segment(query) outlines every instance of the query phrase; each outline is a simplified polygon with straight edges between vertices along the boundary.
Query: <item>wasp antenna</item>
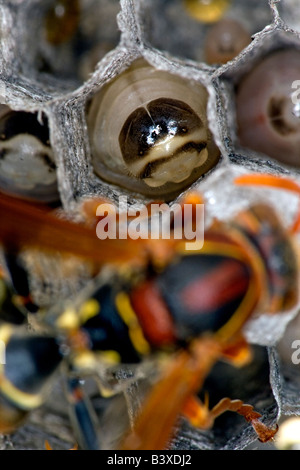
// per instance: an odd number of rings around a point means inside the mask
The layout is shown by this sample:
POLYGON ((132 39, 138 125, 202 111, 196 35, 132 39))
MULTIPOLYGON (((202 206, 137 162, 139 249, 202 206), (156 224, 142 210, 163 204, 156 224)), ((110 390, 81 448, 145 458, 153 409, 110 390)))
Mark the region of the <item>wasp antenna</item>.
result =
MULTIPOLYGON (((267 186, 281 189, 285 189, 294 192, 300 196, 300 184, 297 182, 287 177, 267 174, 246 174, 235 178, 234 183, 237 185, 256 185, 267 186)), ((291 233, 295 233, 300 230, 300 207, 297 214, 297 215, 292 226, 289 230, 291 233)))

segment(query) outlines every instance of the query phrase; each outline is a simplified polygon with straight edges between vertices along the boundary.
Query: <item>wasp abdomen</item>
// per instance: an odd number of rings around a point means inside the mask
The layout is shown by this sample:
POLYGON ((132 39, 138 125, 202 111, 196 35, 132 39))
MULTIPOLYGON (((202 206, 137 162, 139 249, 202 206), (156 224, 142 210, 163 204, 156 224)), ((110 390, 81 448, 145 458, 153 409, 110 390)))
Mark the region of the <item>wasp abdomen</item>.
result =
POLYGON ((96 303, 98 303, 98 312, 85 321, 81 328, 88 336, 91 350, 100 351, 112 351, 116 352, 122 362, 129 363, 134 363, 139 362, 140 356, 136 348, 131 334, 130 333, 130 328, 126 323, 122 317, 124 313, 124 305, 119 305, 118 298, 120 291, 107 283, 96 291, 92 299, 96 303))
POLYGON ((59 346, 55 338, 44 336, 29 336, 24 334, 24 329, 20 332, 4 324, 0 330, 0 337, 5 345, 5 364, 2 364, 0 371, 0 432, 10 432, 17 427, 29 411, 36 408, 42 404, 45 398, 44 393, 49 380, 57 369, 61 362, 62 358, 59 346))
POLYGON ((206 331, 217 331, 228 321, 239 306, 246 294, 250 280, 250 274, 247 266, 240 261, 230 257, 215 255, 189 255, 184 257, 177 263, 169 267, 157 280, 158 286, 175 322, 177 335, 181 339, 187 339, 198 335, 206 331))

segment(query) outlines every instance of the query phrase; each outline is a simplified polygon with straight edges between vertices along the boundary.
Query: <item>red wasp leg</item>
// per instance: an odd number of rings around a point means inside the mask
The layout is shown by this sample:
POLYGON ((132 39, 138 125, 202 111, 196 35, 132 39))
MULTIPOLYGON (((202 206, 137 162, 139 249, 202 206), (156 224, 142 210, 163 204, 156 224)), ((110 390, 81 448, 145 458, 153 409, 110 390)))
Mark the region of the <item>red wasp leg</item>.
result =
POLYGON ((211 411, 211 414, 214 419, 226 411, 232 411, 237 413, 244 417, 253 427, 257 434, 260 441, 265 443, 274 438, 274 437, 278 430, 278 426, 274 429, 270 428, 260 421, 261 414, 255 411, 252 405, 246 404, 239 400, 232 400, 229 398, 224 398, 216 405, 215 405, 211 411))
POLYGON ((208 398, 203 404, 197 396, 190 396, 182 408, 181 412, 190 423, 193 426, 202 429, 209 429, 213 426, 214 419, 209 409, 208 404, 208 398))
MULTIPOLYGON (((296 193, 300 196, 300 184, 288 178, 281 176, 270 175, 260 174, 247 174, 238 177, 234 180, 235 184, 240 185, 259 185, 273 187, 281 189, 285 189, 296 193)), ((292 227, 290 228, 290 232, 293 233, 297 232, 300 228, 300 208, 299 210, 292 227)))
POLYGON ((121 442, 120 450, 161 450, 165 449, 172 435, 173 428, 177 418, 188 398, 196 393, 214 364, 220 356, 221 350, 218 341, 212 338, 203 338, 195 341, 191 352, 183 350, 174 358, 161 380, 153 387, 140 415, 137 419, 133 431, 121 442))
POLYGON ((241 367, 249 363, 252 359, 252 353, 251 348, 244 337, 241 334, 235 341, 229 344, 223 349, 222 354, 223 358, 226 359, 236 367, 241 367))
POLYGON ((252 405, 246 404, 237 399, 233 400, 229 398, 224 398, 209 411, 207 402, 203 404, 196 396, 189 398, 183 409, 183 413, 192 425, 201 429, 208 429, 212 427, 216 418, 225 412, 228 411, 236 412, 245 418, 253 427, 260 441, 265 443, 272 439, 275 435, 278 429, 278 426, 274 429, 270 428, 260 421, 261 414, 255 411, 252 405))
MULTIPOLYGON (((182 413, 189 421, 194 426, 203 429, 208 429, 212 427, 215 418, 213 412, 209 410, 208 401, 208 395, 203 404, 197 396, 190 396, 185 403, 181 411, 182 413)), ((251 349, 245 339, 242 335, 238 335, 234 340, 226 344, 222 349, 221 356, 237 367, 241 367, 247 363, 252 359, 252 354, 251 349)))

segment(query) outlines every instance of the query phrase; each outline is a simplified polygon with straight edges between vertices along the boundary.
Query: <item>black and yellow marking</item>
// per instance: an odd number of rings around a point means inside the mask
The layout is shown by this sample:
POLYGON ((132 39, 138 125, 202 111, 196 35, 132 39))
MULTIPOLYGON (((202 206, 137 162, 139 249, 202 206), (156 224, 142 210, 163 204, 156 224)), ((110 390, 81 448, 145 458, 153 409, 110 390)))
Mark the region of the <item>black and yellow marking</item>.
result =
POLYGON ((142 355, 146 355, 150 353, 151 349, 149 344, 145 338, 137 317, 131 305, 129 297, 127 293, 121 290, 116 296, 115 303, 118 311, 121 317, 124 321, 128 327, 129 331, 129 335, 134 347, 138 353, 142 355))
POLYGON ((140 362, 141 350, 144 354, 145 348, 144 343, 140 338, 142 333, 138 333, 138 325, 132 323, 132 317, 128 304, 124 299, 120 302, 121 297, 117 297, 120 291, 118 286, 113 286, 109 284, 104 284, 97 290, 93 294, 87 301, 82 304, 78 310, 78 321, 80 324, 80 329, 88 338, 90 350, 98 355, 102 355, 106 360, 113 361, 121 361, 131 363, 140 362), (121 303, 122 314, 118 311, 121 303))
POLYGON ((7 324, 3 324, 0 329, 0 339, 5 345, 5 364, 0 364, 0 395, 7 400, 17 408, 23 410, 31 410, 41 405, 44 400, 44 388, 49 379, 57 369, 62 359, 58 344, 55 338, 48 336, 29 335, 25 328, 14 327, 7 324))

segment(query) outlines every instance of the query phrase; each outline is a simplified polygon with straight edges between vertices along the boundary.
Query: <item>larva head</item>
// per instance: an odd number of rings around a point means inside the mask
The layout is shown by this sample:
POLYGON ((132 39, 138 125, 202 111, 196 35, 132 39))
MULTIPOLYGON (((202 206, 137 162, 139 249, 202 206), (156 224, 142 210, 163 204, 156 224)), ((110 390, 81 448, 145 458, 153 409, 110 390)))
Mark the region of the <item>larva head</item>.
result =
POLYGON ((14 195, 18 195, 28 199, 44 202, 54 202, 59 200, 57 185, 56 165, 55 165, 53 152, 49 140, 49 132, 47 122, 45 118, 40 122, 36 114, 25 112, 11 110, 8 106, 0 105, 0 190, 14 195))
POLYGON ((88 120, 95 173, 103 178, 120 184, 140 193, 159 196, 180 191, 214 166, 219 158, 219 152, 213 141, 208 127, 206 115, 207 93, 203 86, 166 72, 158 71, 143 61, 136 61, 131 67, 101 90, 94 98, 89 109, 88 120))

